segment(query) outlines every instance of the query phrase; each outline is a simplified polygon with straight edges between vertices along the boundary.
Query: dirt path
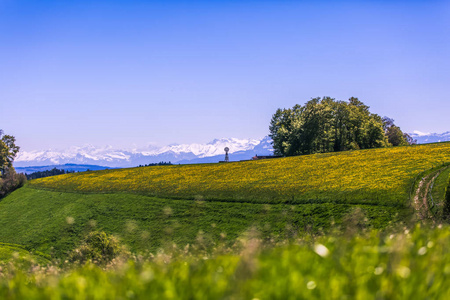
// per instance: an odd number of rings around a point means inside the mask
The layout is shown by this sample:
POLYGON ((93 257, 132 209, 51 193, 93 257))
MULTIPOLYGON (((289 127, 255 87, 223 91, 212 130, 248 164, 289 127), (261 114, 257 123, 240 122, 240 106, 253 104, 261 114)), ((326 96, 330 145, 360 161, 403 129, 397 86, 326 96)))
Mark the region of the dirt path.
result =
POLYGON ((429 179, 430 175, 427 176, 422 178, 415 193, 414 198, 414 206, 417 215, 420 220, 428 219, 429 214, 428 210, 427 197, 427 187, 429 183, 429 179))
POLYGON ((419 183, 413 199, 413 205, 416 211, 417 217, 422 220, 430 219, 434 221, 435 217, 431 211, 429 206, 428 199, 431 192, 430 188, 435 180, 446 167, 441 169, 440 169, 429 174, 421 179, 419 183))

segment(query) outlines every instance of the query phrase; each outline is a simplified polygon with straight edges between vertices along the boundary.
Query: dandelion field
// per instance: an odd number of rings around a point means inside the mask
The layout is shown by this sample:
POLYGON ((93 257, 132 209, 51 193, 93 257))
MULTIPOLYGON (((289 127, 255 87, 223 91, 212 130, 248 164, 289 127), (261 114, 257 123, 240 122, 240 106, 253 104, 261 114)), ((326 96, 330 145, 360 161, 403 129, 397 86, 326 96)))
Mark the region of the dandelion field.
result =
POLYGON ((409 203, 411 191, 417 175, 424 171, 450 162, 450 142, 433 144, 310 155, 259 161, 252 161, 222 164, 180 165, 108 170, 49 177, 31 181, 28 187, 65 192, 98 193, 134 193, 164 198, 179 199, 193 199, 198 198, 209 200, 266 203, 288 203, 292 204, 311 203, 339 203, 402 206, 409 203))

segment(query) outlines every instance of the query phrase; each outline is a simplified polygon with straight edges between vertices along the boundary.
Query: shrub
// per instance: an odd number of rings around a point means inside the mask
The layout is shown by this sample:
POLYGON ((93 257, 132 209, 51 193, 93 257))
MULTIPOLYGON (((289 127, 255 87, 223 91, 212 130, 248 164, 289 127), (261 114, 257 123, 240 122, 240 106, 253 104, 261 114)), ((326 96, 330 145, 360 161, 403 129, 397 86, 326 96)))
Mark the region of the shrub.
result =
POLYGON ((111 261, 116 257, 122 252, 118 239, 113 236, 109 235, 102 231, 95 231, 88 234, 80 246, 71 252, 68 259, 72 262, 77 262, 83 264, 88 261, 98 264, 105 264, 111 261))
POLYGON ((7 173, 6 171, 4 175, 4 176, 0 178, 0 198, 13 191, 18 188, 22 187, 27 181, 27 179, 25 175, 21 173, 17 174, 13 168, 9 168, 7 173))

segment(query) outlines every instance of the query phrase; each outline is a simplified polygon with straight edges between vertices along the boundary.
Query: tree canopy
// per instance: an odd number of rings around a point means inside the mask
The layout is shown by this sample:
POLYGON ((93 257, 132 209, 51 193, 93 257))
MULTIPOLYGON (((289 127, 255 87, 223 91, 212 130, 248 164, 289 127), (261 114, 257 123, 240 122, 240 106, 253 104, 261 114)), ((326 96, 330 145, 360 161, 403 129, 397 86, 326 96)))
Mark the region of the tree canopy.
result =
POLYGON ((1 129, 0 130, 0 170, 3 176, 7 170, 12 167, 12 164, 20 148, 15 144, 16 140, 14 136, 9 135, 5 135, 1 129))
POLYGON ((400 127, 396 126, 393 119, 384 116, 383 121, 383 127, 385 131, 385 134, 387 138, 389 143, 393 146, 402 146, 412 144, 416 144, 417 141, 413 139, 410 135, 401 131, 400 127))
MULTIPOLYGON (((305 154, 320 153, 358 149, 364 149, 390 146, 384 121, 379 115, 371 113, 366 105, 357 98, 352 97, 348 101, 341 101, 328 97, 310 99, 304 106, 298 105, 288 109, 278 109, 272 117, 269 128, 275 154, 287 156, 305 154)), ((396 131, 393 127, 389 125, 389 131, 396 131)), ((398 144, 402 144, 404 140, 400 140, 398 144)))

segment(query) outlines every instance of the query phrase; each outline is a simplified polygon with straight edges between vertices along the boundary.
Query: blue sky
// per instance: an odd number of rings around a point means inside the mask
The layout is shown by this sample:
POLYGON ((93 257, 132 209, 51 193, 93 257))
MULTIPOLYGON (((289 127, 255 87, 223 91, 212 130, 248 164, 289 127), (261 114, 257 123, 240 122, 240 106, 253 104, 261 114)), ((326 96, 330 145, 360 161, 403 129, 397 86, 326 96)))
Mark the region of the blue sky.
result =
POLYGON ((86 144, 126 147, 134 145, 204 142, 220 137, 259 138, 267 135, 270 118, 277 108, 302 104, 312 97, 329 96, 344 100, 352 96, 358 97, 376 113, 394 118, 404 131, 442 132, 450 130, 450 1, 100 1, 38 1, 0 0, 0 128, 15 136, 24 150, 65 147, 86 144))

